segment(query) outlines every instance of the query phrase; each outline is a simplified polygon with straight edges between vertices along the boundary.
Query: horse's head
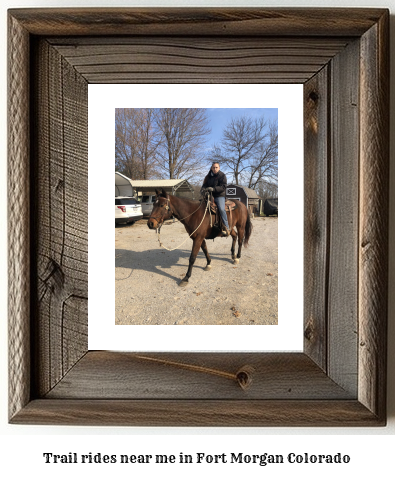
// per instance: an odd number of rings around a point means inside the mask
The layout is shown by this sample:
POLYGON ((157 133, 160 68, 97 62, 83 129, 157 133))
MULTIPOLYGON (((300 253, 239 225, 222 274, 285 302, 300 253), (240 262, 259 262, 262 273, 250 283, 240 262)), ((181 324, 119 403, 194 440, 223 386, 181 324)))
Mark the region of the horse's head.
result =
POLYGON ((170 200, 169 196, 163 188, 161 193, 157 188, 156 190, 156 200, 153 206, 153 209, 149 218, 147 224, 150 229, 157 229, 162 225, 164 221, 172 217, 173 213, 171 207, 170 200))

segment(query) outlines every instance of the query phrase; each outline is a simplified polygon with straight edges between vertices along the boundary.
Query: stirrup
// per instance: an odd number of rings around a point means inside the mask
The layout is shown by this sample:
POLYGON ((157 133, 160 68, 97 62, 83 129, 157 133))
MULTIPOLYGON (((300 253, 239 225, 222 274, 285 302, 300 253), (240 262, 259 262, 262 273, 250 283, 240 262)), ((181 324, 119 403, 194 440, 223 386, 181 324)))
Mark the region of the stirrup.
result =
POLYGON ((222 236, 227 237, 230 235, 230 231, 226 228, 224 227, 222 230, 222 236))

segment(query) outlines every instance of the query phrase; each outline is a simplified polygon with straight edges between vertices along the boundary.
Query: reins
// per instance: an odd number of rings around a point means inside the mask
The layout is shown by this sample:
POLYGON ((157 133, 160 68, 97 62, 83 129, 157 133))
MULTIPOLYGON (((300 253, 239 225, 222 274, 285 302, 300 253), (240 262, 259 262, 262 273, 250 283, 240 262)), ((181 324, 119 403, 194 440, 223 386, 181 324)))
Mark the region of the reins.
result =
MULTIPOLYGON (((170 249, 164 246, 162 242, 160 240, 160 230, 162 226, 161 224, 156 231, 158 235, 158 241, 160 245, 160 247, 162 247, 169 251, 172 251, 177 249, 183 245, 199 228, 202 224, 207 213, 207 210, 209 210, 210 218, 210 223, 212 226, 211 212, 210 205, 210 201, 207 201, 207 202, 202 220, 195 230, 179 245, 177 247, 170 249)), ((181 219, 180 219, 175 218, 180 222, 191 216, 200 209, 201 205, 200 204, 198 208, 197 209, 187 216, 181 219)), ((169 199, 165 198, 169 203, 171 203, 169 199)), ((170 206, 166 206, 168 210, 170 210, 170 206)), ((154 219, 156 219, 155 216, 154 219)))

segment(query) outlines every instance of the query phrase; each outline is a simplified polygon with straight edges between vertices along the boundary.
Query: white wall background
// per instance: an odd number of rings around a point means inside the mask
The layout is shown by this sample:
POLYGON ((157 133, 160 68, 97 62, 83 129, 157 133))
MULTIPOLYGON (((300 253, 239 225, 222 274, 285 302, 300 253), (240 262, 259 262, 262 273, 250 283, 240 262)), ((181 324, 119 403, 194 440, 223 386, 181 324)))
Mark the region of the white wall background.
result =
MULTIPOLYGON (((341 475, 359 473, 363 477, 382 472, 387 476, 393 472, 392 454, 395 443, 395 323, 395 246, 395 157, 394 150, 395 134, 392 126, 391 151, 391 164, 390 243, 392 247, 390 254, 390 270, 388 404, 389 420, 386 428, 332 429, 235 429, 123 428, 41 427, 11 426, 7 424, 7 269, 6 146, 7 142, 6 121, 6 97, 7 93, 6 72, 6 53, 7 37, 6 12, 8 8, 27 7, 60 7, 183 6, 296 7, 385 7, 391 10, 391 67, 392 83, 395 79, 395 0, 362 0, 356 1, 326 0, 269 2, 265 1, 200 1, 188 2, 180 0, 154 1, 87 1, 3 0, 1 7, 0 28, 0 92, 1 96, 0 129, 0 343, 0 433, 3 437, 0 458, 0 472, 3 477, 31 472, 41 476, 67 476, 73 473, 79 476, 92 472, 99 476, 116 473, 120 476, 131 476, 137 473, 171 473, 176 476, 193 475, 200 476, 202 472, 257 475, 291 471, 296 476, 331 475, 335 472, 341 475), (133 465, 54 465, 44 464, 42 455, 45 451, 60 454, 72 452, 87 453, 169 453, 177 455, 181 452, 193 454, 197 452, 216 453, 230 452, 286 454, 295 451, 299 452, 322 453, 346 453, 352 457, 350 465, 299 465, 261 468, 257 465, 234 465, 225 468, 220 465, 173 465, 148 467, 133 465)), ((392 90, 391 101, 391 122, 395 125, 395 98, 392 90)))

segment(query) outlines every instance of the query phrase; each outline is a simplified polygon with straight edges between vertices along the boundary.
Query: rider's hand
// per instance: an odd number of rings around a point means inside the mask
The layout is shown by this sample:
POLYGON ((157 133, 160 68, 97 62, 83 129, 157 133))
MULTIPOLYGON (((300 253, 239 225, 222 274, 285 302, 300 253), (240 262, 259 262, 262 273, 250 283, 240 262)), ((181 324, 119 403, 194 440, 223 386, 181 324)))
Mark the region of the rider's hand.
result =
POLYGON ((209 192, 213 192, 214 190, 214 188, 210 187, 206 188, 206 191, 209 192))

